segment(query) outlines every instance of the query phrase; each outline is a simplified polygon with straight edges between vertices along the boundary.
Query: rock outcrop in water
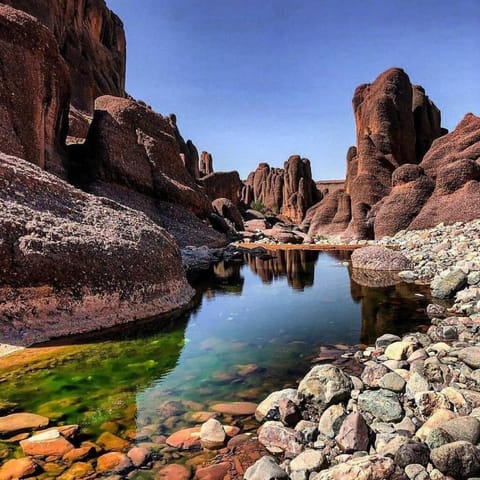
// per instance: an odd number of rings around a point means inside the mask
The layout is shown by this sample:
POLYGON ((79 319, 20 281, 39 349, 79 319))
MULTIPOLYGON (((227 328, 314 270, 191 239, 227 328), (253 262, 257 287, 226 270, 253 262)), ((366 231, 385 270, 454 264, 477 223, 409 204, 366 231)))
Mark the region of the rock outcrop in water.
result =
POLYGON ((174 309, 187 303, 194 294, 183 274, 178 248, 171 236, 140 213, 103 198, 92 196, 74 188, 56 177, 21 159, 0 154, 0 203, 2 214, 0 218, 0 287, 3 301, 0 307, 0 318, 4 319, 0 333, 0 342, 27 345, 56 337, 93 330, 152 316, 174 309))
MULTIPOLYGON (((71 81, 71 109, 70 136, 84 138, 88 130, 89 117, 93 114, 94 100, 101 95, 125 96, 126 44, 125 33, 121 20, 107 8, 104 0, 7 0, 3 3, 8 4, 33 16, 53 33, 61 53, 68 67, 71 81)), ((44 41, 37 44, 43 45, 44 41)))
POLYGON ((242 201, 248 208, 252 203, 261 204, 266 210, 275 214, 279 214, 297 223, 302 221, 308 208, 317 202, 321 197, 312 178, 310 161, 297 155, 293 155, 285 163, 283 169, 277 168, 271 168, 267 163, 261 163, 255 171, 250 173, 246 181, 242 194, 242 201))

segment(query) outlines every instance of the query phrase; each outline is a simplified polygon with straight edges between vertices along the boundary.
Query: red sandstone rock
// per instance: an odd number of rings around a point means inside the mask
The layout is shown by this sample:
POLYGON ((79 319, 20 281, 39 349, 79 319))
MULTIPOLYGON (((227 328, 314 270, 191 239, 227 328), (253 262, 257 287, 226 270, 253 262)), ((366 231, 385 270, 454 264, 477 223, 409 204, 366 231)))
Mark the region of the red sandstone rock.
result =
POLYGON ((250 415, 254 414, 257 406, 255 403, 247 402, 231 402, 229 403, 218 403, 211 406, 211 410, 216 412, 235 416, 250 415))
POLYGON ((118 452, 111 452, 105 454, 101 456, 97 459, 97 466, 96 470, 100 473, 112 472, 117 473, 124 473, 128 471, 132 468, 132 464, 130 460, 126 454, 118 452))
POLYGON ((41 456, 45 457, 52 456, 61 457, 68 452, 72 450, 75 447, 57 431, 54 430, 36 435, 20 442, 20 445, 26 455, 35 456, 41 456))
POLYGON ((71 101, 73 108, 90 115, 93 113, 94 100, 101 95, 109 95, 124 96, 126 56, 126 43, 123 25, 119 18, 107 8, 104 0, 7 0, 3 3, 9 4, 32 15, 49 28, 55 37, 59 48, 68 66, 71 81, 72 93, 71 101))
POLYGON ((30 413, 14 413, 0 418, 0 436, 12 436, 22 432, 29 431, 47 426, 49 422, 48 418, 38 415, 30 413))
POLYGON ((0 325, 0 337, 2 342, 26 345, 55 337, 97 329, 141 318, 151 317, 178 307, 189 301, 193 293, 184 276, 178 249, 170 235, 139 213, 108 200, 87 194, 72 187, 59 179, 20 159, 0 154, 0 275, 2 286, 0 316, 12 319, 0 325))
POLYGON ((242 201, 248 208, 253 202, 262 203, 266 210, 276 214, 280 213, 285 217, 298 223, 302 221, 308 208, 322 198, 312 179, 309 160, 293 154, 285 163, 283 169, 271 168, 267 163, 261 163, 255 171, 249 174, 242 193, 242 201))
POLYGON ((200 446, 200 426, 189 428, 180 430, 176 432, 169 436, 166 440, 167 445, 183 450, 186 450, 198 447, 200 446))
MULTIPOLYGON (((417 174, 415 178, 392 184, 392 173, 404 164, 418 164, 434 140, 444 133, 440 126, 440 111, 426 95, 422 87, 412 86, 406 73, 398 68, 392 68, 381 74, 373 83, 359 86, 356 90, 352 101, 356 122, 357 146, 349 149, 347 156, 347 171, 344 194, 337 190, 334 196, 328 195, 308 212, 304 224, 309 227, 309 234, 340 234, 345 237, 366 238, 394 233, 409 224, 431 193, 433 186, 429 179, 417 174), (393 185, 393 196, 382 204, 378 203, 390 194, 393 185), (404 199, 406 203, 402 204, 399 199, 404 199)), ((397 175, 405 177, 405 169, 397 175)))
POLYGON ((352 265, 354 268, 358 268, 370 270, 391 271, 395 271, 408 270, 412 268, 412 262, 400 252, 379 246, 367 246, 354 251, 351 256, 352 265))
POLYGON ((26 457, 18 459, 12 459, 7 461, 1 466, 0 471, 0 480, 14 480, 22 478, 31 476, 35 473, 36 465, 31 458, 26 457))
POLYGON ((202 151, 200 159, 199 169, 200 177, 201 177, 212 174, 214 172, 213 167, 213 160, 212 156, 209 152, 203 151, 202 151))
POLYGON ((222 462, 216 464, 198 468, 195 473, 196 478, 199 480, 224 480, 229 469, 229 462, 222 462))
POLYGON ((76 176, 79 181, 79 173, 89 169, 89 182, 98 181, 127 187, 138 192, 180 205, 201 217, 205 217, 211 210, 210 200, 200 190, 183 165, 178 144, 169 120, 141 104, 132 100, 108 96, 97 98, 94 118, 84 148, 76 148, 76 176))
POLYGON ((480 167, 478 163, 480 156, 480 118, 469 113, 460 123, 454 131, 434 141, 420 166, 404 165, 395 171, 392 178, 392 192, 375 206, 372 212, 376 237, 393 234, 402 229, 423 229, 432 227, 441 222, 451 224, 460 221, 470 221, 480 216, 480 167))
POLYGON ((68 107, 70 90, 67 67, 60 54, 53 34, 44 26, 34 18, 19 10, 0 4, 0 63, 2 67, 0 74, 0 140, 2 152, 22 158, 58 175, 64 176, 63 164, 64 144, 68 127, 68 107))
POLYGON ((182 465, 175 464, 171 464, 163 467, 159 470, 157 478, 160 480, 189 480, 191 476, 189 469, 182 465))
POLYGON ((237 171, 232 171, 230 172, 215 172, 205 176, 200 179, 200 183, 205 189, 207 196, 213 201, 219 198, 228 198, 235 206, 239 206, 241 193, 243 186, 237 171))
POLYGON ((244 230, 244 226, 243 219, 240 212, 233 202, 226 198, 217 198, 212 204, 215 212, 219 215, 231 221, 234 225, 237 230, 240 231, 244 230))

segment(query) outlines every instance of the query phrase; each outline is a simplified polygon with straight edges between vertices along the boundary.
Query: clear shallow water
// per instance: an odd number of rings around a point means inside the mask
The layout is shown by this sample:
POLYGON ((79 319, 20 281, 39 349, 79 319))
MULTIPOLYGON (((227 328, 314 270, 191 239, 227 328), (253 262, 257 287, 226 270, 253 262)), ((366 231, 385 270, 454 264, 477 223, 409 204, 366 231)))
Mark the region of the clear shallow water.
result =
POLYGON ((106 422, 114 422, 117 433, 128 437, 134 430, 151 435, 167 434, 179 428, 196 424, 190 412, 206 410, 216 402, 243 401, 258 402, 273 390, 296 385, 325 345, 371 343, 381 334, 410 331, 425 323, 425 310, 428 300, 416 286, 405 284, 378 288, 364 287, 352 280, 346 261, 350 254, 343 252, 292 251, 277 252, 276 259, 264 261, 248 256, 243 263, 219 264, 197 281, 197 304, 191 311, 174 317, 133 326, 81 340, 51 358, 34 363, 27 368, 3 372, 0 387, 0 400, 18 403, 20 409, 44 414, 64 423, 79 423, 87 436, 95 439, 106 427, 106 422))

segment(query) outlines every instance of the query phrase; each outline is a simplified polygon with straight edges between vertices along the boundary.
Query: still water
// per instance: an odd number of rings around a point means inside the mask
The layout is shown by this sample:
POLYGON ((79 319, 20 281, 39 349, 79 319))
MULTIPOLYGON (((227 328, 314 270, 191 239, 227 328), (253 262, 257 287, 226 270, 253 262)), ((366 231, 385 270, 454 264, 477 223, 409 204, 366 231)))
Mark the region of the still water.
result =
MULTIPOLYGON (((18 403, 18 409, 44 414, 60 423, 79 423, 84 433, 95 439, 112 421, 118 434, 128 437, 136 430, 151 435, 168 434, 177 429, 196 424, 194 412, 209 410, 212 404, 219 402, 243 401, 258 402, 273 390, 296 385, 299 378, 306 373, 326 346, 369 344, 384 332, 399 333, 416 329, 425 322, 426 293, 417 286, 402 283, 392 286, 374 287, 362 286, 352 278, 347 252, 290 251, 279 251, 272 260, 262 260, 246 255, 241 262, 219 264, 196 280, 197 296, 195 306, 186 313, 78 340, 72 345, 19 369, 13 368, 1 372, 1 401, 18 403)), ((358 279, 365 284, 384 284, 370 279, 358 279)))

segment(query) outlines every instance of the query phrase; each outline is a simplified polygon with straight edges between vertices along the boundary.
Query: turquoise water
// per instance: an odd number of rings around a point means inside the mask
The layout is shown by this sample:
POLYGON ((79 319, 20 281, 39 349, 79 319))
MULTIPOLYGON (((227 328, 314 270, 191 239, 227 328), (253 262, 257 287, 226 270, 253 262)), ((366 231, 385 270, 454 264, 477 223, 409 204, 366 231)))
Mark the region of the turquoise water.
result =
POLYGON ((195 306, 188 312, 76 340, 68 352, 16 372, 8 372, 2 377, 1 400, 17 403, 19 409, 47 414, 61 423, 79 423, 88 437, 96 438, 105 428, 105 422, 114 422, 117 434, 128 437, 133 429, 151 435, 168 434, 179 428, 196 424, 191 412, 207 410, 216 402, 245 401, 258 402, 273 390, 294 385, 311 367, 322 347, 339 344, 345 345, 370 344, 383 332, 400 333, 414 329, 425 322, 425 310, 428 300, 420 287, 402 283, 394 286, 375 288, 362 286, 351 279, 347 252, 286 251, 277 253, 275 259, 264 261, 246 255, 243 262, 217 265, 196 280, 197 297, 195 306))

